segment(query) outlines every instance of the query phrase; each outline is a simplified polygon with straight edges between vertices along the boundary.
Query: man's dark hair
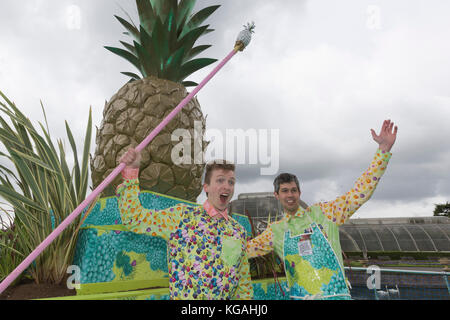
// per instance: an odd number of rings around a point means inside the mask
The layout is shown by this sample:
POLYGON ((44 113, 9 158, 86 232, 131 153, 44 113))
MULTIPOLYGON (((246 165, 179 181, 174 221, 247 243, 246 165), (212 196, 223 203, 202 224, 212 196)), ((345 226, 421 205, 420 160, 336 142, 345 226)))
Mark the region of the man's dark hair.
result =
POLYGON ((292 174, 286 173, 282 173, 276 177, 273 183, 274 187, 274 191, 277 193, 279 193, 280 185, 284 183, 286 183, 295 182, 298 189, 300 192, 299 182, 296 176, 292 174))

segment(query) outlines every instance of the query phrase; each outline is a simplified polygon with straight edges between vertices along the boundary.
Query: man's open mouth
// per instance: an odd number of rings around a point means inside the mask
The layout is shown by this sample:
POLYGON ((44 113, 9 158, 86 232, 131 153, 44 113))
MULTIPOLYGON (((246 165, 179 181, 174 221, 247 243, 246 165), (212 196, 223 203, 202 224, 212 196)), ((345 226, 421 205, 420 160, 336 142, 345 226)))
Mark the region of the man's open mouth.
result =
POLYGON ((229 194, 227 193, 224 193, 220 194, 220 199, 221 203, 226 203, 229 197, 229 194))

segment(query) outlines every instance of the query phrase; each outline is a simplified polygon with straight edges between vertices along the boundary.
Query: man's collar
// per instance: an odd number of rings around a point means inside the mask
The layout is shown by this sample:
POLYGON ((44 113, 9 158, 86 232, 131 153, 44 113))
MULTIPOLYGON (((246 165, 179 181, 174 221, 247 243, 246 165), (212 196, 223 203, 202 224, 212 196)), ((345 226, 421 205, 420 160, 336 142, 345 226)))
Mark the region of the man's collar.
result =
POLYGON ((299 207, 294 215, 292 215, 286 212, 284 212, 285 216, 285 219, 286 217, 289 221, 292 217, 301 217, 305 214, 305 210, 300 206, 299 207))
POLYGON ((228 221, 229 220, 228 216, 228 212, 227 208, 226 210, 222 212, 216 209, 210 204, 208 200, 206 200, 203 205, 204 208, 210 217, 222 216, 224 218, 228 221))

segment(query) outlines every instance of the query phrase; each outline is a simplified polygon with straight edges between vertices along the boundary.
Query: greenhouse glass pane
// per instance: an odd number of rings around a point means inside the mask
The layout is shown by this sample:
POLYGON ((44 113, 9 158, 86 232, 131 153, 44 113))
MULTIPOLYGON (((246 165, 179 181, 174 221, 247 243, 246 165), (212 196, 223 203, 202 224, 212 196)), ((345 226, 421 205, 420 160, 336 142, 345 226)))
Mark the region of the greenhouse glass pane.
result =
POLYGON ((236 200, 232 202, 232 212, 242 214, 244 214, 244 202, 240 200, 236 200))
POLYGON ((435 245, 438 251, 445 251, 450 252, 450 241, 446 239, 444 240, 439 239, 435 239, 434 242, 435 245))
POLYGON ((441 229, 445 232, 448 237, 450 237, 450 224, 441 224, 439 225, 441 229))
POLYGON ((258 217, 265 218, 267 218, 269 214, 270 210, 270 201, 267 199, 259 199, 257 203, 257 207, 258 207, 257 211, 258 213, 258 217))
POLYGON ((358 248, 357 248, 351 239, 342 229, 339 230, 341 249, 345 252, 353 252, 362 251, 358 248))
POLYGON ((357 244, 360 250, 364 250, 365 246, 362 239, 360 234, 356 227, 340 227, 342 228, 346 231, 348 235, 352 237, 353 239, 357 244))
POLYGON ((423 229, 428 233, 433 240, 439 239, 444 240, 444 239, 448 240, 448 239, 444 233, 443 230, 445 230, 446 225, 440 225, 440 227, 439 227, 436 225, 423 225, 423 229))
POLYGON ((418 226, 411 225, 409 226, 405 226, 411 234, 417 245, 420 251, 436 251, 430 239, 424 231, 418 226))
POLYGON ((417 248, 416 248, 412 239, 408 233, 403 226, 389 226, 389 228, 393 233, 397 240, 400 246, 401 251, 417 251, 417 248))
MULTIPOLYGON (((250 216, 254 217, 258 217, 257 216, 256 202, 252 199, 246 199, 245 202, 245 210, 247 210, 250 216)), ((245 212, 244 213, 245 215, 245 212)))
POLYGON ((394 237, 390 231, 389 230, 389 229, 384 226, 378 226, 373 228, 373 229, 378 235, 380 239, 384 249, 384 251, 401 251, 394 237))
POLYGON ((377 237, 376 234, 371 228, 359 227, 359 230, 362 235, 364 242, 366 245, 367 251, 381 251, 383 250, 377 237))
POLYGON ((450 251, 450 241, 445 234, 443 230, 447 230, 450 229, 450 225, 446 225, 441 224, 437 225, 423 225, 424 230, 429 234, 433 241, 438 251, 450 251))

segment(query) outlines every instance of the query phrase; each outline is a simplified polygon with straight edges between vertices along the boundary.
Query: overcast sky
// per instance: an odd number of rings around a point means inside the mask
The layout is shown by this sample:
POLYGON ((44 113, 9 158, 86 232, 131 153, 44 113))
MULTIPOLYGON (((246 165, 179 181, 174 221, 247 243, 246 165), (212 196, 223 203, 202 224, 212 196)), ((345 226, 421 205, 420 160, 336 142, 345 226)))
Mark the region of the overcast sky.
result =
MULTIPOLYGON (((278 130, 279 171, 296 173, 300 180, 303 200, 309 204, 333 199, 351 189, 354 182, 368 166, 378 146, 369 133, 371 128, 379 132, 383 119, 391 119, 399 128, 397 141, 392 150, 393 155, 385 174, 372 198, 352 217, 357 218, 414 216, 432 216, 435 203, 450 201, 450 82, 449 1, 351 0, 338 1, 304 0, 236 0, 206 1, 198 0, 197 9, 214 4, 222 5, 207 21, 216 31, 200 39, 200 43, 213 45, 204 55, 221 60, 229 53, 243 24, 254 20, 257 30, 249 47, 234 57, 197 96, 207 120, 207 129, 218 129, 225 137, 226 129, 251 129, 278 130)), ((92 106, 94 124, 100 126, 104 103, 129 80, 120 71, 136 72, 131 65, 102 46, 120 46, 118 40, 126 40, 122 27, 113 15, 125 16, 121 7, 136 18, 135 2, 131 0, 20 0, 0 0, 0 89, 36 123, 43 120, 39 100, 44 103, 52 137, 65 138, 64 120, 68 120, 80 146, 83 140, 89 107, 92 106)), ((259 165, 238 165, 235 198, 242 192, 271 192, 274 175, 260 175, 263 166, 259 160, 259 165)), ((188 78, 199 82, 212 70, 211 66, 188 78)))

